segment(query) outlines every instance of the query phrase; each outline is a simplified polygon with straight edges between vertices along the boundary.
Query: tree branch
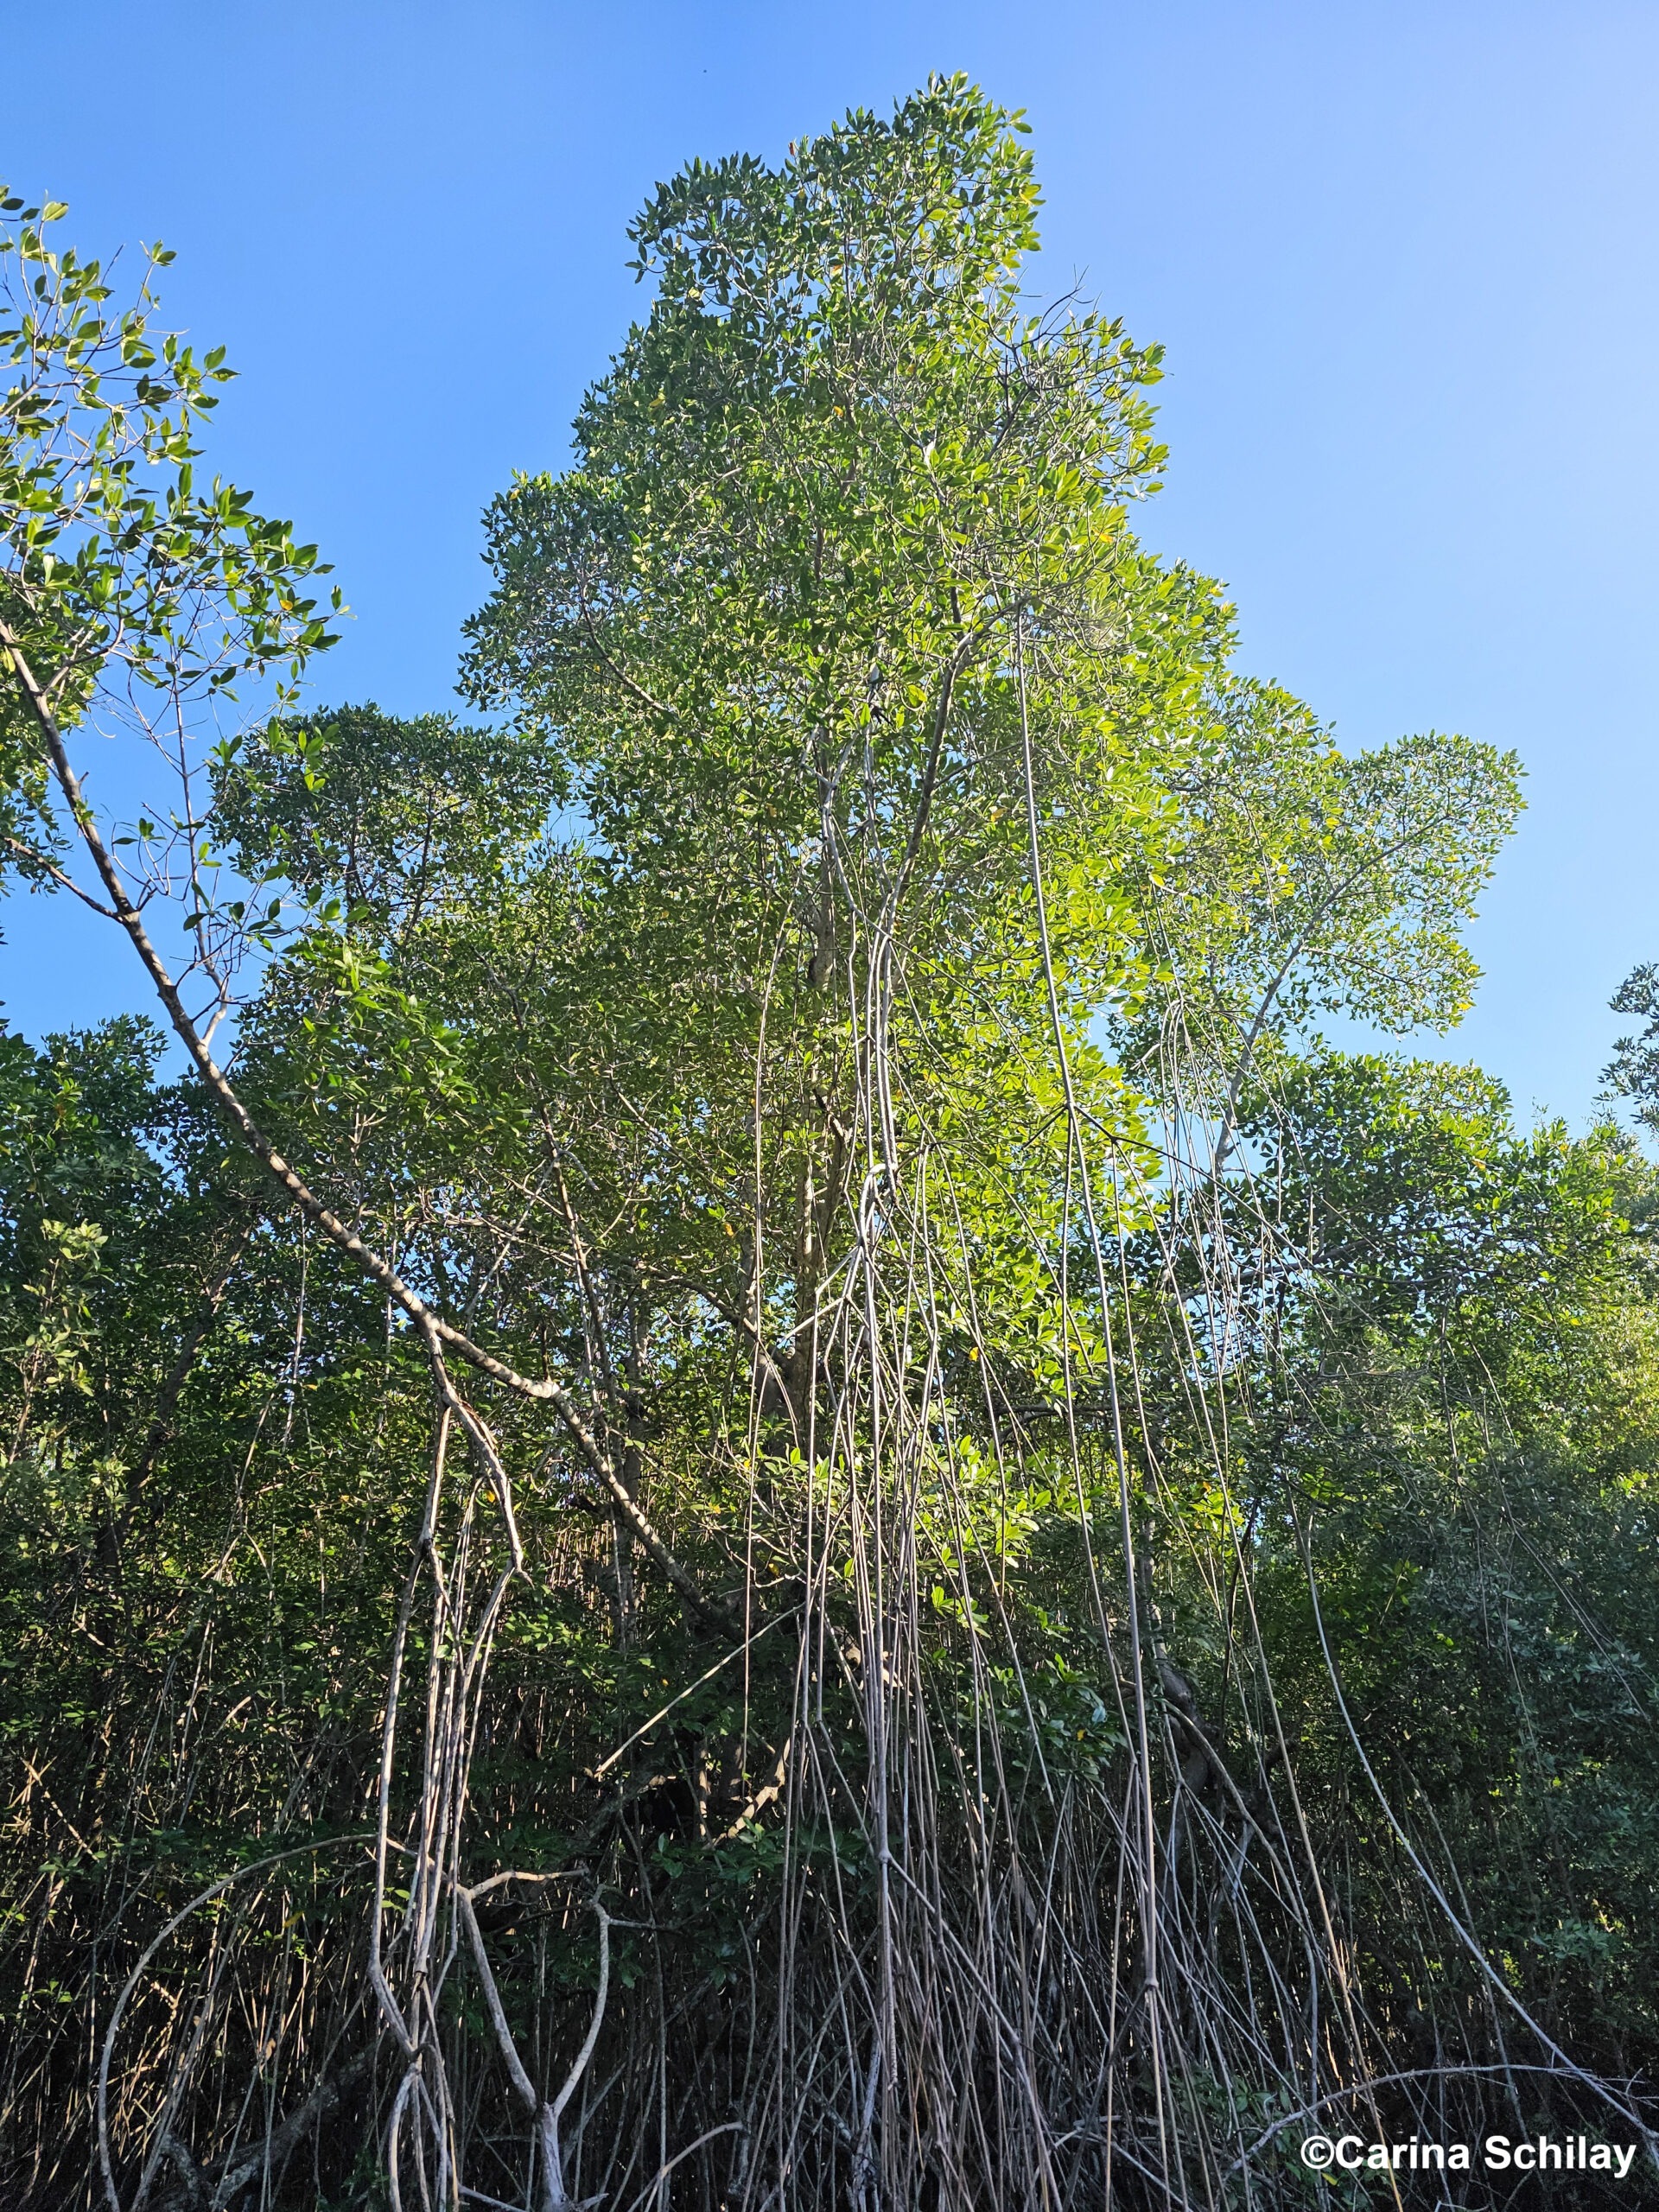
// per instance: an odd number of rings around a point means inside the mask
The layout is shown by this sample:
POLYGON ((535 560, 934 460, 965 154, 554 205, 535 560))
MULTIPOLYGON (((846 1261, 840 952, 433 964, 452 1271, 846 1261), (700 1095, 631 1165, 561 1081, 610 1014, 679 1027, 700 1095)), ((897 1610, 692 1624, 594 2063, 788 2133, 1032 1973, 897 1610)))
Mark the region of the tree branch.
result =
POLYGON ((38 868, 60 888, 67 890, 105 919, 117 920, 118 917, 112 909, 100 903, 51 861, 20 839, 9 835, 3 839, 5 846, 15 855, 38 868))
POLYGON ((418 1326, 430 1331, 472 1366, 520 1396, 550 1404, 558 1413, 583 1459, 606 1485, 631 1532, 690 1606, 706 1619, 730 1624, 726 1609, 707 1598, 641 1510, 569 1391, 552 1377, 529 1378, 489 1353, 433 1310, 360 1236, 322 1203, 267 1136, 208 1051, 124 884, 82 795, 55 719, 16 636, 0 621, 0 639, 47 746, 54 770, 82 840, 110 899, 112 915, 131 941, 186 1052, 226 1121, 307 1219, 353 1262, 418 1326))

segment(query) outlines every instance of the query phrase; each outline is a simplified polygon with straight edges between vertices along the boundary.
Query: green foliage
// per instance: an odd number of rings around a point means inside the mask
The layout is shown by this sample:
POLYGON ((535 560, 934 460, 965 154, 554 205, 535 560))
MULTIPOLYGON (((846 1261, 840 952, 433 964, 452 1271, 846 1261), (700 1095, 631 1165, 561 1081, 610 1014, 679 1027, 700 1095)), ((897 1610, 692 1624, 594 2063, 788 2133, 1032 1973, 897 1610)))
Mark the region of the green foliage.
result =
POLYGON ((60 202, 30 208, 14 195, 0 199, 13 233, 0 239, 4 288, 0 347, 15 374, 0 419, 0 507, 8 543, 6 612, 70 706, 79 705, 89 671, 113 663, 139 683, 173 693, 228 689, 240 675, 285 664, 294 675, 327 637, 315 601, 300 595, 318 567, 315 548, 296 547, 287 525, 257 516, 247 495, 216 480, 207 493, 194 487, 197 426, 231 375, 219 348, 199 359, 175 334, 155 331, 152 273, 173 258, 159 244, 149 248, 134 305, 118 308, 101 264, 51 246, 48 232, 68 211, 60 202), (225 607, 237 625, 231 635, 203 633, 198 619, 206 602, 225 607))
POLYGON ((1615 1096, 1632 1099, 1637 1119, 1650 1129, 1659 1126, 1659 967, 1649 962, 1639 965, 1620 987, 1610 1003, 1616 1013, 1642 1016, 1646 1024, 1640 1036, 1619 1039, 1613 1060, 1605 1071, 1605 1078, 1615 1096))
POLYGON ((337 887, 346 909, 372 934, 399 936, 467 890, 507 868, 545 826, 550 810, 563 792, 544 753, 508 733, 460 726, 448 715, 398 721, 370 705, 272 721, 215 763, 216 817, 252 877, 288 885, 315 908, 337 887))
MULTIPOLYGON (((582 406, 571 468, 514 482, 486 518, 494 591, 468 629, 464 683, 484 722, 302 708, 292 687, 326 632, 315 550, 191 471, 222 363, 152 335, 149 277, 130 312, 27 213, 10 255, 14 383, 0 420, 1 613, 67 728, 153 690, 184 730, 180 806, 123 848, 143 898, 182 887, 241 1111, 333 1211, 254 1172, 141 1023, 0 1049, 0 1719, 16 1777, 7 1866, 15 2196, 63 2202, 96 2171, 84 2024, 194 1887, 249 1872, 179 1930, 133 1999, 113 2138, 130 2190, 154 2141, 181 2205, 229 2190, 257 2082, 268 2146, 296 2113, 304 2154, 261 2168, 269 2202, 379 2202, 359 2120, 416 2109, 382 1974, 431 1910, 420 2090, 505 2201, 524 2189, 498 2023, 550 2083, 597 2001, 594 1902, 613 1912, 611 2002, 579 2152, 626 2204, 642 2145, 690 2144, 706 2201, 737 2201, 787 2114, 791 2202, 953 2205, 1083 2202, 1158 2172, 1145 2202, 1237 2202, 1249 2142, 1330 2082, 1437 2074, 1443 2117, 1512 2062, 1515 2018, 1622 2081, 1652 2065, 1659 1586, 1649 1567, 1659 1426, 1652 1172, 1617 1132, 1516 1131, 1502 1090, 1471 1069, 1309 1049, 1311 1022, 1338 1007, 1401 1033, 1456 1021, 1475 980, 1460 931, 1520 804, 1513 757, 1439 734, 1349 756, 1295 698, 1240 675, 1218 588, 1138 546, 1128 518, 1162 466, 1147 401, 1160 355, 1089 312, 1030 315, 1019 286, 1039 204, 1020 122, 954 78, 762 162, 699 163, 658 191, 632 233, 650 306, 582 406), (191 719, 244 677, 273 686, 239 739, 191 719), (1428 1867, 1488 1951, 1478 1966, 1421 1877, 1428 1867), (478 1890, 484 1973, 462 1932, 457 1883, 478 1890), (385 1808, 385 1894, 359 1846, 385 1808), (442 1363, 429 1316, 482 1353, 442 1363)), ((48 761, 16 663, 0 710, 11 854, 35 881, 61 881, 92 820, 48 761)), ((1306 2201, 1270 2162, 1250 2202, 1306 2201)))
POLYGON ((216 856, 194 796, 189 772, 244 678, 289 701, 311 656, 334 642, 327 619, 342 605, 337 590, 322 608, 316 583, 327 571, 315 546, 296 543, 289 523, 260 516, 246 493, 216 478, 205 491, 195 481, 200 429, 231 373, 219 348, 200 357, 177 334, 156 328, 155 273, 173 258, 159 244, 148 248, 135 297, 122 308, 104 264, 50 241, 63 204, 31 207, 0 191, 0 359, 11 375, 0 404, 0 635, 7 678, 0 691, 0 863, 35 886, 61 882, 81 828, 79 798, 60 785, 37 718, 147 729, 179 778, 178 803, 168 820, 142 819, 115 842, 132 860, 140 900, 184 879, 186 918, 218 982, 250 919, 245 899, 219 914, 216 856), (25 667, 40 690, 31 707, 22 683, 25 667))
POLYGON ((1213 701, 1217 721, 1176 778, 1184 801, 1182 830, 1166 862, 1168 893, 1159 912, 1173 990, 1189 1027, 1220 1032, 1229 1058, 1243 1045, 1243 1067, 1262 1036, 1297 1028, 1319 1011, 1342 1011, 1395 1033, 1452 1027, 1469 1007, 1478 971, 1459 933, 1520 810, 1516 758, 1457 737, 1422 734, 1375 751, 1345 757, 1299 703, 1274 687, 1233 681, 1213 701))
MULTIPOLYGON (((1573 1141, 1559 1124, 1517 1135, 1502 1089, 1471 1069, 1334 1056, 1280 1068, 1252 1122, 1278 1218, 1296 1227, 1291 1257, 1254 1285, 1257 1346, 1238 1378, 1232 1500, 1252 1536, 1260 1611, 1281 1712, 1296 1716, 1299 1766, 1372 1953, 1368 1985, 1414 2040, 1432 2034, 1432 1984, 1402 1961, 1392 1928, 1406 1872, 1358 1761, 1351 1726, 1426 1859, 1452 1867, 1465 1910, 1559 2033, 1610 2067, 1652 2042, 1654 1961, 1648 1949, 1659 1861, 1653 1716, 1659 1708, 1659 1592, 1649 1538, 1659 1461, 1659 1313, 1655 1311, 1655 1174, 1610 1128, 1573 1141), (1348 1713, 1335 1703, 1320 1623, 1348 1713)), ((1177 1605, 1209 1610, 1190 1586, 1177 1605)))

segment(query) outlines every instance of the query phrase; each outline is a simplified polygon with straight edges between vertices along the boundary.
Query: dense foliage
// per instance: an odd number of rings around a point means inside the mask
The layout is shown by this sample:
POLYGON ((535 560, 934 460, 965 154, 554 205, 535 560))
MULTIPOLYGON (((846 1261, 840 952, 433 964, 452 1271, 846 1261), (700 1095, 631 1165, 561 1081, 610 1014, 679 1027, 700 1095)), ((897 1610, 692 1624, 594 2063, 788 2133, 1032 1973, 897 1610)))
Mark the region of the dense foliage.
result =
MULTIPOLYGON (((226 487, 194 488, 196 419, 223 367, 178 347, 15 203, 13 385, 0 425, 6 850, 22 880, 99 903, 150 976, 186 1069, 145 1021, 0 1047, 0 1383, 7 2046, 0 2185, 18 2205, 989 2207, 1395 2202, 1390 2177, 1312 2178, 1294 2148, 1315 2121, 1442 2139, 1579 2127, 1653 2151, 1659 1605, 1649 1491, 1659 1441, 1653 1171, 1618 1131, 1516 1130, 1501 1091, 1471 1069, 1325 1049, 1322 1011, 1401 1034, 1454 1024, 1475 981, 1459 932, 1519 804, 1514 760, 1435 734, 1351 757, 1295 698, 1241 675, 1218 588, 1136 543, 1131 503, 1156 486, 1155 353, 1090 314, 1029 315, 1019 288, 1039 203, 1019 123, 953 79, 761 163, 698 164, 658 191, 632 232, 652 304, 582 410, 571 468, 512 484, 486 517, 493 593, 469 626, 462 682, 474 721, 309 703, 317 555, 226 487), (84 803, 72 763, 81 732, 118 726, 175 771, 177 807, 114 836, 84 803), (183 958, 153 922, 177 898, 183 958), (238 685, 260 709, 223 735, 238 685)), ((1624 2202, 1582 2173, 1553 2202, 1624 2202)))

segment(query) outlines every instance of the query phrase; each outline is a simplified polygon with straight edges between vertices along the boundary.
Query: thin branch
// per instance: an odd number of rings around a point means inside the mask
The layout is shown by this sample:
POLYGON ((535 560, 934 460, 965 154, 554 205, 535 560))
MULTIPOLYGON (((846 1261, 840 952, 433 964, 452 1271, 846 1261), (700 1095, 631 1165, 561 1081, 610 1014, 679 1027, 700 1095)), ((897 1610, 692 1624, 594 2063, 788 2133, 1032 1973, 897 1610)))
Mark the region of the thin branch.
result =
POLYGON ((552 1377, 530 1378, 493 1356, 434 1311, 362 1237, 319 1199, 264 1131, 210 1054, 124 886, 84 799, 55 720, 15 635, 0 622, 0 638, 47 744, 54 768, 81 836, 110 896, 112 913, 135 947, 185 1049, 223 1116, 239 1138, 309 1221, 355 1264, 414 1322, 433 1332, 467 1363, 518 1395, 553 1406, 585 1461, 609 1491, 622 1519, 677 1592, 703 1618, 725 1624, 730 1618, 727 1608, 706 1596, 651 1522, 586 1422, 572 1395, 552 1377))
POLYGON ((120 918, 115 911, 97 899, 54 863, 22 841, 8 834, 2 842, 16 856, 39 869, 60 887, 69 892, 104 918, 113 921, 120 918))

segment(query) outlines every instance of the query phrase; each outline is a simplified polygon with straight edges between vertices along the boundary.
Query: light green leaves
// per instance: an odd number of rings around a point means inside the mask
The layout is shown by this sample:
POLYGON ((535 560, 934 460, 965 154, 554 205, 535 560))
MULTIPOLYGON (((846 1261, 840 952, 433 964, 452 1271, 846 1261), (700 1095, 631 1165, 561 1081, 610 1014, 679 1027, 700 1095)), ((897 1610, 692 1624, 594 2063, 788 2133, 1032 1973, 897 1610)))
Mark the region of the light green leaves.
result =
MULTIPOLYGON (((248 495, 216 480, 206 492, 194 486, 197 427, 231 373, 219 348, 200 359, 178 336, 156 328, 156 301, 147 270, 130 306, 116 308, 100 263, 49 247, 45 232, 67 212, 60 202, 28 210, 12 197, 3 206, 21 217, 16 235, 0 242, 0 362, 10 378, 0 404, 0 613, 39 674, 51 709, 64 721, 89 713, 95 698, 135 683, 183 706, 226 692, 244 676, 296 683, 311 655, 332 642, 327 617, 340 607, 338 592, 321 598, 316 582, 327 571, 314 546, 297 544, 288 524, 257 515, 248 495)), ((149 271, 171 259, 159 246, 147 255, 149 271)), ((23 760, 16 759, 11 782, 29 782, 23 760)))
POLYGON ((1343 1011, 1396 1033, 1452 1027, 1470 1005, 1477 970, 1460 935, 1522 805, 1516 757, 1459 737, 1431 733, 1352 756, 1343 754, 1305 708, 1279 688, 1228 677, 1195 699, 1191 734, 1170 760, 1170 784, 1179 822, 1160 856, 1149 907, 1165 945, 1168 979, 1155 996, 1164 1019, 1179 1020, 1227 1084, 1245 1080, 1257 1045, 1322 1011, 1343 1011))

